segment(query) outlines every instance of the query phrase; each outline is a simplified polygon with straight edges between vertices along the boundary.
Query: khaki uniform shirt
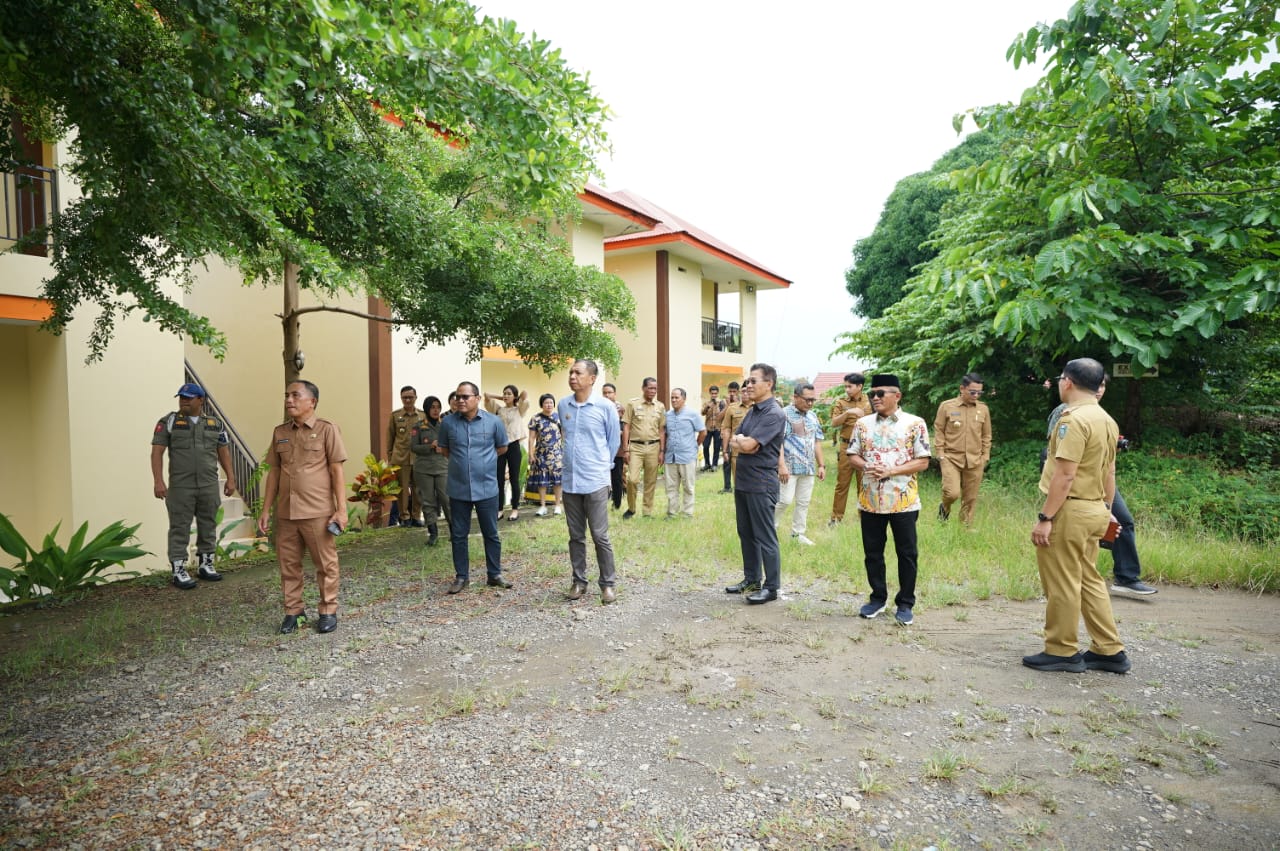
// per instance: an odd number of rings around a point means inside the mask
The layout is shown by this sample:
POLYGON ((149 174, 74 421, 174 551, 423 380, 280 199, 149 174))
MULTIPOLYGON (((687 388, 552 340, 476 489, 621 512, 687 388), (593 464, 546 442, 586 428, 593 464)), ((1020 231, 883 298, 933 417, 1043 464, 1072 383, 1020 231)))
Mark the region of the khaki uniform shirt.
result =
POLYGON ((701 413, 705 421, 706 428, 710 431, 719 431, 725 408, 725 402, 721 399, 715 399, 707 402, 703 407, 701 413))
POLYGON ((220 419, 207 413, 192 418, 179 412, 173 412, 162 418, 156 425, 151 443, 167 447, 169 459, 169 476, 168 483, 170 488, 205 488, 218 486, 218 447, 228 445, 229 439, 224 425, 220 419))
POLYGON ((726 431, 731 436, 737 433, 738 428, 751 408, 740 401, 727 402, 722 415, 721 425, 722 431, 726 431))
POLYGON ((939 407, 934 422, 934 444, 933 449, 935 457, 949 459, 964 468, 975 468, 984 466, 989 459, 992 440, 989 407, 984 403, 966 404, 962 396, 944 401, 939 407))
POLYGON ((296 520, 330 516, 337 508, 334 504, 333 489, 328 468, 329 464, 345 462, 347 456, 338 426, 313 414, 312 418, 300 427, 291 421, 275 428, 266 462, 280 472, 275 515, 283 519, 296 520))
POLYGON ((392 412, 390 416, 387 434, 388 461, 392 464, 403 466, 412 466, 414 458, 410 448, 412 440, 412 431, 426 420, 425 413, 417 408, 411 413, 406 413, 402 407, 392 412))
POLYGON ((1092 397, 1069 406, 1062 414, 1049 439, 1048 456, 1039 483, 1040 492, 1047 494, 1055 472, 1057 460, 1076 462, 1078 466, 1068 496, 1073 499, 1090 500, 1104 500, 1107 474, 1114 464, 1119 433, 1117 424, 1092 397))
POLYGON ((839 398, 831 407, 831 417, 850 409, 855 408, 862 410, 861 415, 850 416, 843 421, 839 428, 838 441, 843 444, 847 444, 852 434, 857 420, 863 416, 870 415, 873 411, 869 400, 863 392, 859 391, 852 400, 846 395, 839 398))
POLYGON ((652 402, 645 402, 643 397, 635 397, 628 402, 623 417, 623 425, 630 427, 628 438, 629 442, 655 443, 659 441, 666 423, 665 406, 656 399, 652 402))

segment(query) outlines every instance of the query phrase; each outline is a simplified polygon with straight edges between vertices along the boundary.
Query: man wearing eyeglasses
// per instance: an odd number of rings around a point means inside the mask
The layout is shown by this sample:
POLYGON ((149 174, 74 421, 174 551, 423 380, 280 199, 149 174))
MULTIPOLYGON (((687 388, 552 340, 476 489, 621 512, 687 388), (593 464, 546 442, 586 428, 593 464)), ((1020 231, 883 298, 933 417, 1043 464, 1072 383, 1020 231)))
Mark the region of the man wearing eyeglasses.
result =
POLYGON ((473 508, 478 519, 484 543, 487 585, 506 589, 513 586, 502 576, 501 545, 497 524, 501 491, 497 478, 497 458, 506 453, 508 441, 506 426, 501 418, 481 409, 478 386, 470 382, 461 382, 455 394, 458 406, 457 414, 442 418, 438 439, 438 450, 449 458, 446 490, 450 500, 450 533, 455 579, 448 589, 448 594, 457 594, 469 586, 469 538, 473 508))
POLYGON ((870 396, 873 413, 856 421, 847 451, 854 466, 863 473, 859 504, 865 567, 871 590, 869 602, 860 608, 860 617, 873 619, 886 608, 888 596, 884 553, 888 532, 892 528, 898 564, 899 591, 895 597, 895 620, 906 627, 913 623, 918 552, 916 526, 920 510, 917 474, 927 469, 931 454, 926 421, 899 408, 902 395, 899 378, 891 373, 872 376, 870 396))
POLYGON ((809 546, 815 545, 806 535, 808 510, 816 478, 825 480, 826 469, 822 454, 821 441, 823 437, 820 421, 812 409, 817 400, 816 391, 811 383, 802 383, 795 386, 791 404, 783 409, 786 422, 784 429, 783 450, 779 459, 780 494, 775 510, 775 525, 780 527, 786 508, 794 502, 791 529, 791 537, 794 542, 809 546))
POLYGON ((951 507, 957 500, 961 500, 960 520, 966 525, 971 525, 985 468, 989 460, 992 440, 989 408, 980 400, 983 392, 983 380, 977 373, 968 373, 962 379, 958 397, 944 401, 938 408, 934 425, 934 453, 940 464, 942 483, 942 499, 938 511, 939 520, 945 521, 949 518, 951 507))
POLYGON ((1038 486, 1045 499, 1031 532, 1046 603, 1043 652, 1022 658, 1023 664, 1035 670, 1077 672, 1100 670, 1123 674, 1131 667, 1116 626, 1107 587, 1096 568, 1100 539, 1108 528, 1115 491, 1115 457, 1119 430, 1114 420, 1098 404, 1097 394, 1106 374, 1101 364, 1089 357, 1070 360, 1057 380, 1059 399, 1067 404, 1050 436, 1047 458, 1038 486), (1091 641, 1090 650, 1079 652, 1078 629, 1082 615, 1091 641))
POLYGON ((726 593, 739 594, 749 591, 747 603, 760 604, 777 599, 780 586, 780 554, 773 513, 779 496, 778 460, 786 421, 781 406, 773 399, 777 371, 767 363, 752 364, 749 376, 743 383, 743 400, 751 407, 728 443, 736 460, 734 495, 737 527, 743 559, 743 580, 725 589, 726 593))

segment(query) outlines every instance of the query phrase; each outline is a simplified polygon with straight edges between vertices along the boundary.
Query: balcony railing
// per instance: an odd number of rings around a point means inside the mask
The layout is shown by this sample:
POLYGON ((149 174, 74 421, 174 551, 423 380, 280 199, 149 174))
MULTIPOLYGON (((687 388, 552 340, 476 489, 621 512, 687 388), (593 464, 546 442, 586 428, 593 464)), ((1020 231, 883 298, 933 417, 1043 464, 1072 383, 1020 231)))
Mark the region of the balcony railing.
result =
POLYGON ((740 324, 721 321, 707 317, 702 317, 702 344, 715 350, 736 353, 742 353, 742 330, 740 324))
POLYGON ((22 253, 47 257, 49 225, 58 208, 58 189, 57 170, 49 167, 24 165, 12 161, 0 163, 0 198, 3 202, 3 221, 0 225, 0 242, 16 242, 34 232, 43 231, 45 239, 38 243, 26 246, 22 253))

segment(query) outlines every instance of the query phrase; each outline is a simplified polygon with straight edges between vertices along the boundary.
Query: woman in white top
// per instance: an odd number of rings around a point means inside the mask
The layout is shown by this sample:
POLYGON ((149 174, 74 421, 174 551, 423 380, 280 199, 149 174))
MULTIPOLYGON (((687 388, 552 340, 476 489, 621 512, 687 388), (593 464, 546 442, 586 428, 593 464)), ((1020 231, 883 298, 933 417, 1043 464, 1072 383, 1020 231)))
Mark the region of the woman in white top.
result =
POLYGON ((520 391, 513 385, 506 385, 501 396, 486 393, 484 397, 488 410, 503 420, 509 441, 506 453, 497 457, 497 477, 499 485, 499 514, 503 508, 503 487, 504 473, 511 483, 511 509, 507 520, 514 521, 518 519, 518 507, 520 500, 520 473, 523 454, 523 441, 529 436, 525 417, 528 411, 527 392, 520 391))

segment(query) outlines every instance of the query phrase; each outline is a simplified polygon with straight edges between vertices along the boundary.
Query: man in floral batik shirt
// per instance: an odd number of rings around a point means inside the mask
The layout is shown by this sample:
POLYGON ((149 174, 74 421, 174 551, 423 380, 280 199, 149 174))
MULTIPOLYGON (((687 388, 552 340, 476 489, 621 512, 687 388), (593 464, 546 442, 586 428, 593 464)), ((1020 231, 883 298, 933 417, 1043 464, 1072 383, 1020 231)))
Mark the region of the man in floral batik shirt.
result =
POLYGON ((858 420, 849 441, 848 454, 855 468, 863 473, 858 497, 866 571, 871 590, 869 602, 859 610, 862 618, 873 618, 886 608, 888 598, 884 554, 888 530, 892 528, 898 564, 899 590, 895 598, 897 623, 906 626, 912 623, 918 557, 916 526, 920 509, 917 474, 928 468, 930 453, 928 427, 923 419, 903 411, 899 407, 902 395, 899 379, 893 374, 879 374, 872 377, 869 395, 873 413, 858 420))

